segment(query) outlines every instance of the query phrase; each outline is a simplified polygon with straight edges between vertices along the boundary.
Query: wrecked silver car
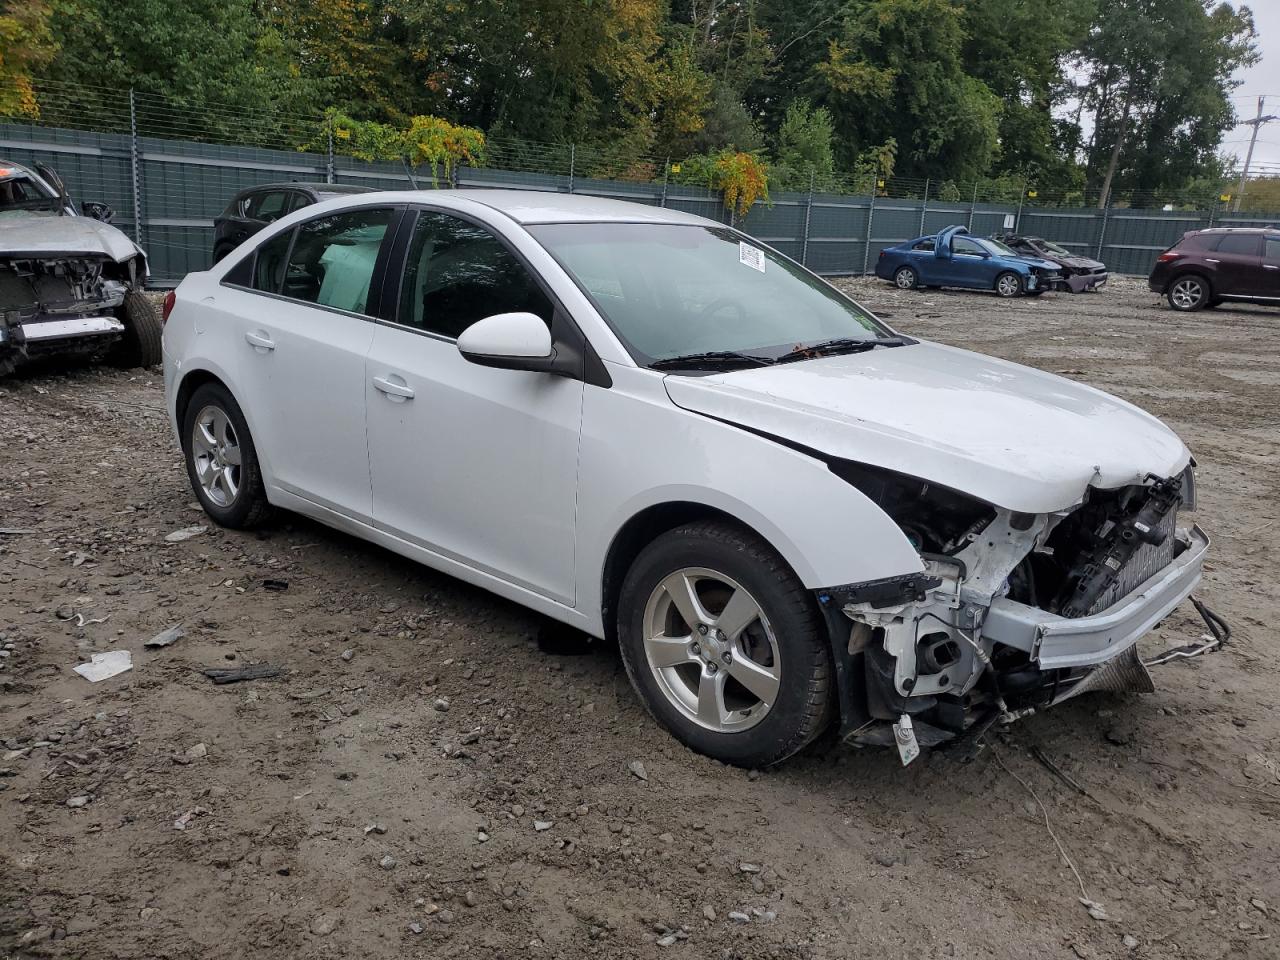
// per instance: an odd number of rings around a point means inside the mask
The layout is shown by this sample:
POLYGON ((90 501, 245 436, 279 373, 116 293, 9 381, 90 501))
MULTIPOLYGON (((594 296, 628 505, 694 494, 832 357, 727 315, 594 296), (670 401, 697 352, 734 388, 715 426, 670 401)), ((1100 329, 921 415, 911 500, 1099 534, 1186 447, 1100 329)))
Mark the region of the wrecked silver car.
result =
POLYGON ((0 376, 26 362, 48 354, 103 354, 109 362, 125 367, 146 366, 160 363, 162 324, 157 308, 142 290, 147 276, 146 255, 130 238, 107 222, 112 214, 104 204, 88 202, 77 213, 58 174, 41 164, 34 169, 0 160, 0 376))

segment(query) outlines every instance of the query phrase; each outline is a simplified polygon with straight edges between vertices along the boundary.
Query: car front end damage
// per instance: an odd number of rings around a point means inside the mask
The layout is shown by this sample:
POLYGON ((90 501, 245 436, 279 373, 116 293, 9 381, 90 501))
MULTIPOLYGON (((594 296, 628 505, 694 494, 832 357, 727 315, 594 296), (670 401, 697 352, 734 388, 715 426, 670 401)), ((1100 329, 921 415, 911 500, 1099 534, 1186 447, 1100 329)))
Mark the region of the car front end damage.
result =
MULTIPOLYGON (((973 739, 996 722, 1006 723, 1088 691, 1154 690, 1145 662, 1138 655, 1136 642, 1190 596, 1200 581, 1209 540, 1197 525, 1179 526, 1179 513, 1194 508, 1194 466, 1171 478, 1153 477, 1114 490, 1090 487, 1080 503, 1053 513, 1029 514, 993 507, 927 482, 858 465, 832 466, 869 495, 897 522, 921 554, 924 572, 817 591, 832 630, 841 696, 843 738, 861 745, 897 745, 905 764, 923 747, 973 739)), ((1230 635, 1225 623, 1192 598, 1213 634, 1208 641, 1176 649, 1148 662, 1193 656, 1215 648, 1230 635)))
POLYGON ((125 324, 116 316, 130 290, 140 285, 135 259, 119 264, 107 256, 39 254, 29 255, 0 255, 0 374, 10 372, 22 362, 47 354, 94 353, 114 344, 125 332, 125 324))

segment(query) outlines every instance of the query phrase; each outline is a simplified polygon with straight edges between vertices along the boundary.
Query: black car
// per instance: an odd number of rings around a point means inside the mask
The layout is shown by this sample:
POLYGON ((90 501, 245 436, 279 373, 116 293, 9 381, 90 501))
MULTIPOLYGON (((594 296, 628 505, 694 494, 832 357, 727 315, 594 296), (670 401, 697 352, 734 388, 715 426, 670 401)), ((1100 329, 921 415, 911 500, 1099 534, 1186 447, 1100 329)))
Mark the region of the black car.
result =
POLYGON ((1010 235, 996 237, 1021 255, 1039 258, 1057 263, 1061 269, 1062 278, 1056 283, 1058 288, 1077 293, 1093 290, 1105 284, 1108 278, 1107 268, 1099 261, 1073 253, 1061 245, 1036 236, 1010 235))
POLYGON ((224 211, 214 222, 213 262, 217 263, 238 245, 270 223, 298 209, 327 199, 356 193, 373 192, 371 187, 325 183, 306 183, 290 182, 260 185, 243 190, 234 196, 224 211))

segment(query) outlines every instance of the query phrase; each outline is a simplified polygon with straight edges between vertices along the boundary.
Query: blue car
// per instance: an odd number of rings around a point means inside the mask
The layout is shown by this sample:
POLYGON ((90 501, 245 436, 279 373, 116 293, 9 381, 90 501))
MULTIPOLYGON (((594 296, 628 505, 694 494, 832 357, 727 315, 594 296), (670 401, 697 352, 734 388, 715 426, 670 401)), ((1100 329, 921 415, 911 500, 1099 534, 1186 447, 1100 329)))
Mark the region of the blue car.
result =
POLYGON ((1003 297, 1037 296, 1050 289, 1061 279, 1059 266, 1051 261, 1021 255, 998 240, 972 237, 964 226, 949 226, 935 236, 924 236, 883 250, 878 258, 875 274, 903 289, 922 287, 956 287, 993 290, 1003 297))

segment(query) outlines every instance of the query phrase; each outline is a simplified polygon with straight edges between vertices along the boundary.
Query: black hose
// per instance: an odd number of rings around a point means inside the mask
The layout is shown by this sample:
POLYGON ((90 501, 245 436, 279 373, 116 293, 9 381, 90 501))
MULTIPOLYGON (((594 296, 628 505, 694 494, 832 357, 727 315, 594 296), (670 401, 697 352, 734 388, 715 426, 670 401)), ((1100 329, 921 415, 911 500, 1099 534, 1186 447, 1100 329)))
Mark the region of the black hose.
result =
POLYGON ((1230 640, 1232 633, 1231 628, 1222 617, 1213 611, 1205 604, 1193 595, 1190 600, 1204 621, 1219 646, 1225 646, 1230 640))

